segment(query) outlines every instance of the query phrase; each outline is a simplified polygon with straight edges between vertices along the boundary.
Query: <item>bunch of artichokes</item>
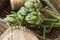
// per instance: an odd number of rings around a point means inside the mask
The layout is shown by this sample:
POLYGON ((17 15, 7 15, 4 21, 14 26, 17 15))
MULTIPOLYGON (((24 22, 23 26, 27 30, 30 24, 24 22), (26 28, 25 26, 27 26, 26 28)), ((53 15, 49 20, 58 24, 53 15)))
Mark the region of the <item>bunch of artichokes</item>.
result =
POLYGON ((19 9, 18 12, 14 12, 12 14, 9 15, 7 15, 7 17, 6 18, 4 18, 7 22, 10 23, 10 25, 14 26, 23 25, 23 23, 25 23, 25 22, 28 23, 27 25, 30 24, 30 25, 34 25, 37 26, 40 25, 43 22, 43 19, 42 19, 40 11, 39 11, 40 9, 39 8, 41 8, 42 6, 41 2, 39 0, 29 0, 25 2, 24 6, 19 9), (37 10, 38 9, 38 10, 37 10))

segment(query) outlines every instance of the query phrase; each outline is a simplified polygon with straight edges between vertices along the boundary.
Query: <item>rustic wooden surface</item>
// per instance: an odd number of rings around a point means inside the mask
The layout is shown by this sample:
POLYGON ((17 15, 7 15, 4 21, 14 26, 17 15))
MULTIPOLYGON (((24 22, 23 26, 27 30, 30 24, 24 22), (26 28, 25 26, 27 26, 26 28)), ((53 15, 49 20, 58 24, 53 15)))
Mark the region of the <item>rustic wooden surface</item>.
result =
POLYGON ((3 9, 4 9, 4 7, 7 7, 5 6, 9 4, 9 0, 0 0, 0 10, 3 9))
POLYGON ((5 15, 9 15, 11 10, 11 6, 9 4, 6 8, 1 10, 0 13, 0 18, 3 18, 7 16, 5 15))
POLYGON ((5 0, 1 0, 0 3, 0 9, 3 7, 5 0))

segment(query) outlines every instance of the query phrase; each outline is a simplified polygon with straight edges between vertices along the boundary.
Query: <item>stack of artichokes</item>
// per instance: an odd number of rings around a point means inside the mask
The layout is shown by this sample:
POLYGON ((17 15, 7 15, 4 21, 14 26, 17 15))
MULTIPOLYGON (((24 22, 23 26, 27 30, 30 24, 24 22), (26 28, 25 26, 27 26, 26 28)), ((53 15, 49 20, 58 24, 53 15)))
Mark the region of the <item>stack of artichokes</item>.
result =
POLYGON ((53 27, 57 28, 56 27, 58 26, 59 28, 60 24, 60 17, 59 19, 60 16, 58 12, 53 12, 57 10, 52 6, 53 5, 49 2, 48 4, 47 0, 44 2, 47 2, 48 6, 50 6, 53 10, 53 11, 47 9, 47 7, 43 8, 43 5, 40 0, 27 0, 23 6, 16 12, 11 12, 11 14, 9 16, 8 14, 6 18, 3 19, 6 21, 12 26, 26 26, 27 24, 28 28, 29 28, 29 27, 38 29, 43 28, 43 36, 45 40, 45 33, 46 33, 50 32, 53 27), (56 10, 54 10, 54 9, 55 9, 56 10), (56 14, 55 15, 55 13, 56 13, 56 14), (49 29, 46 29, 47 28, 49 29))

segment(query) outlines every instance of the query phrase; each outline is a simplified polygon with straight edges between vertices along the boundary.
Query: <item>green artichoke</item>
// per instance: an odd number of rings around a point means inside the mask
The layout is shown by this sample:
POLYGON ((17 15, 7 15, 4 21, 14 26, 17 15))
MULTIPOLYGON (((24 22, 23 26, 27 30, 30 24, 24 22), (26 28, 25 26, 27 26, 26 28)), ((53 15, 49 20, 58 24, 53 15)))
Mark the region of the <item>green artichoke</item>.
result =
POLYGON ((33 8, 34 6, 33 5, 34 3, 30 1, 26 1, 24 5, 25 5, 25 7, 29 8, 33 8))
POLYGON ((26 6, 24 7, 30 8, 34 8, 32 7, 39 8, 40 7, 41 9, 42 5, 40 1, 41 0, 29 0, 27 1, 26 1, 24 5, 26 6))
POLYGON ((28 12, 28 9, 24 7, 21 7, 19 11, 17 12, 21 14, 19 15, 26 16, 28 12))
POLYGON ((15 20, 14 17, 17 17, 17 14, 10 14, 12 15, 7 15, 6 19, 5 17, 4 19, 8 22, 14 21, 15 20))
POLYGON ((15 20, 11 17, 7 16, 5 19, 4 17, 5 21, 10 22, 15 20))
POLYGON ((6 21, 12 26, 15 26, 22 25, 23 19, 23 17, 22 16, 17 14, 18 13, 16 13, 8 15, 6 18, 3 19, 6 21))
POLYGON ((28 14, 25 18, 26 22, 33 25, 38 25, 42 23, 43 21, 41 15, 37 15, 39 14, 36 12, 32 12, 28 14))

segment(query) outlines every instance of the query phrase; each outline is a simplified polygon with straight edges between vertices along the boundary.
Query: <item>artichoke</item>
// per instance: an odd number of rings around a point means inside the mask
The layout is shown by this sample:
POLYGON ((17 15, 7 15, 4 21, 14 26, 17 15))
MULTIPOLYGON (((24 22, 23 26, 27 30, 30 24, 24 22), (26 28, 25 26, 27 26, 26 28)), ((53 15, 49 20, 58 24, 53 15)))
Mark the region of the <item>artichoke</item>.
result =
POLYGON ((8 22, 9 22, 16 20, 12 17, 14 16, 15 17, 16 16, 17 18, 17 14, 10 14, 12 15, 7 15, 6 19, 5 17, 4 19, 8 22))
POLYGON ((34 6, 33 5, 34 3, 30 1, 26 1, 24 5, 25 5, 25 7, 29 8, 33 8, 34 6))
POLYGON ((21 7, 19 11, 17 12, 21 14, 19 15, 26 16, 28 12, 28 9, 24 7, 21 7))
POLYGON ((28 14, 25 18, 26 22, 33 25, 38 25, 42 23, 43 21, 41 15, 37 15, 39 14, 36 12, 32 12, 28 14))
POLYGON ((6 21, 12 26, 15 26, 22 25, 23 19, 23 17, 22 16, 17 14, 18 13, 14 13, 14 14, 7 15, 7 17, 3 19, 6 21))
POLYGON ((32 7, 39 8, 40 7, 41 9, 42 5, 40 1, 41 0, 29 0, 27 1, 26 1, 24 5, 26 6, 24 7, 30 8, 34 8, 32 7))

